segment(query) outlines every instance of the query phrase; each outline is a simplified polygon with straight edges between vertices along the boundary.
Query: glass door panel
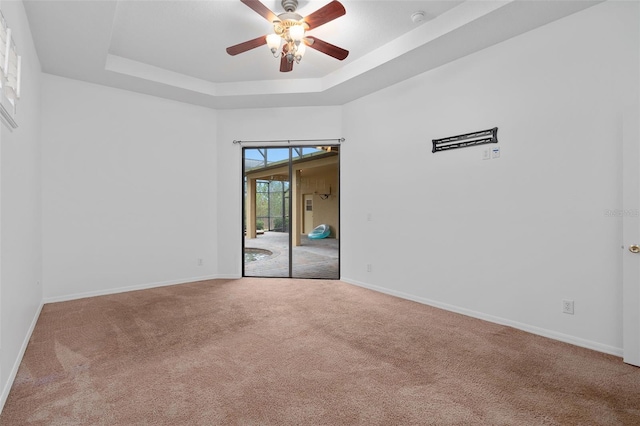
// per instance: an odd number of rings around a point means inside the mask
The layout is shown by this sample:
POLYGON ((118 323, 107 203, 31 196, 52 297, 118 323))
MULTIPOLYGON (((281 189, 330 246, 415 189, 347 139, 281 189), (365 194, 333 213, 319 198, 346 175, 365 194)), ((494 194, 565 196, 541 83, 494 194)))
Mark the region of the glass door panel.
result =
POLYGON ((289 148, 244 148, 244 168, 243 172, 244 182, 244 243, 243 248, 244 254, 243 275, 258 277, 290 277, 290 180, 289 176, 290 164, 289 148))
POLYGON ((292 183, 294 204, 292 214, 296 220, 292 221, 296 228, 292 227, 292 276, 296 278, 312 278, 339 279, 339 146, 325 146, 323 147, 300 147, 297 151, 299 157, 292 163, 292 183))

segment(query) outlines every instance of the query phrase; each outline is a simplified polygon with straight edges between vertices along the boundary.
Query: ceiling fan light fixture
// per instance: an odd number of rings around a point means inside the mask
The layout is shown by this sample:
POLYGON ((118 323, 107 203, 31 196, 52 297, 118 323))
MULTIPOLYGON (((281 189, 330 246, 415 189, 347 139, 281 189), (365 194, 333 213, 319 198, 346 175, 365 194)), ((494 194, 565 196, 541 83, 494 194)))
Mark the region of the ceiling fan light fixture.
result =
POLYGON ((272 34, 267 35, 266 38, 267 45, 271 51, 275 58, 279 57, 278 51, 280 48, 282 40, 281 36, 272 33, 272 34))
POLYGON ((293 41, 297 44, 303 39, 305 33, 305 29, 303 25, 299 24, 295 25, 294 25, 289 28, 289 35, 293 41))
POLYGON ((295 53, 295 59, 298 64, 306 52, 306 46, 304 43, 300 43, 297 47, 295 53))

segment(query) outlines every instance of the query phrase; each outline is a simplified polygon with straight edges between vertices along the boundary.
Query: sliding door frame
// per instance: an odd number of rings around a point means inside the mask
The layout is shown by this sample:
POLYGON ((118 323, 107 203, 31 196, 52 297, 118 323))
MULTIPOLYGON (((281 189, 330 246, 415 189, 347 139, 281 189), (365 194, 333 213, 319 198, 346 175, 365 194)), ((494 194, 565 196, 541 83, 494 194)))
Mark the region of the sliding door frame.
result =
MULTIPOLYGON (((246 222, 246 169, 245 154, 247 149, 267 149, 288 148, 288 185, 289 189, 288 222, 288 276, 285 278, 296 278, 293 273, 293 232, 297 230, 292 229, 293 219, 293 214, 299 206, 294 206, 293 199, 293 191, 298 189, 292 187, 293 173, 293 150, 314 147, 313 145, 300 145, 295 144, 287 146, 272 146, 260 145, 249 147, 242 146, 241 164, 241 225, 241 237, 242 241, 241 246, 242 277, 246 277, 244 252, 245 254, 246 222)), ((341 152, 338 151, 337 166, 338 164, 337 183, 338 188, 340 190, 341 180, 341 152)), ((341 191, 338 190, 337 211, 337 219, 339 228, 341 221, 341 191)), ((341 267, 341 243, 338 241, 338 277, 333 279, 339 280, 341 267)), ((330 144, 324 143, 323 146, 340 148, 340 144, 335 142, 330 144)), ((277 278, 264 276, 255 278, 277 278)), ((328 278, 314 277, 312 279, 326 279, 328 278)), ((345 139, 338 139, 337 142, 343 142, 345 139)), ((297 204, 301 201, 296 197, 297 204)), ((234 143, 242 143, 239 141, 234 141, 234 143)), ((299 155, 302 157, 302 150, 299 155)))

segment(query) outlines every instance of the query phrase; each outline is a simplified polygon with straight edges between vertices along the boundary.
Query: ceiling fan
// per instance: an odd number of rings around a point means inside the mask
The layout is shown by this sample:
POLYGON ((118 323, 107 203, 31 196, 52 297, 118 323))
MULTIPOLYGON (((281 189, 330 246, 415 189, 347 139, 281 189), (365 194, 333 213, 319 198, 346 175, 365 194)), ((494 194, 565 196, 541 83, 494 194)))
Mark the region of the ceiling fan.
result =
POLYGON ((350 52, 339 47, 312 36, 306 36, 306 31, 316 28, 346 14, 344 6, 338 1, 334 0, 304 18, 295 12, 298 5, 298 0, 280 0, 285 12, 277 15, 258 0, 239 0, 273 24, 274 33, 256 38, 230 47, 226 49, 228 54, 234 56, 263 45, 267 44, 275 58, 281 57, 280 66, 280 72, 288 72, 292 70, 294 62, 299 63, 303 56, 307 46, 339 60, 344 60, 350 52))

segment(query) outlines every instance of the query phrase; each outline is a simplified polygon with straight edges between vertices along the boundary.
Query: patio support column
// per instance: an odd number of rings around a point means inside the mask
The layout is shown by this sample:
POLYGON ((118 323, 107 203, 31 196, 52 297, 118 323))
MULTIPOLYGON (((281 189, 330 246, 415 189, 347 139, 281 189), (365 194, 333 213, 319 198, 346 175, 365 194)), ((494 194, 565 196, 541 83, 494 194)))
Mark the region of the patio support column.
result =
POLYGON ((245 222, 246 230, 246 238, 257 238, 256 231, 256 179, 254 178, 247 177, 247 197, 245 206, 246 214, 245 222))
POLYGON ((291 194, 292 197, 291 202, 292 209, 291 216, 292 214, 291 223, 291 232, 293 232, 292 238, 291 240, 294 247, 301 245, 301 200, 300 193, 301 173, 299 169, 293 172, 291 185, 292 189, 291 194))

